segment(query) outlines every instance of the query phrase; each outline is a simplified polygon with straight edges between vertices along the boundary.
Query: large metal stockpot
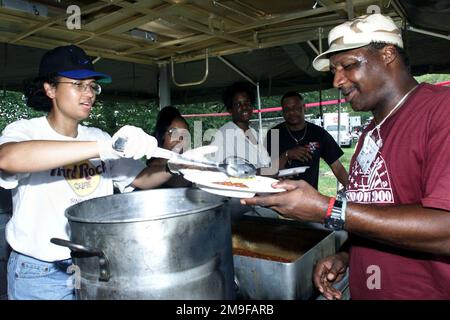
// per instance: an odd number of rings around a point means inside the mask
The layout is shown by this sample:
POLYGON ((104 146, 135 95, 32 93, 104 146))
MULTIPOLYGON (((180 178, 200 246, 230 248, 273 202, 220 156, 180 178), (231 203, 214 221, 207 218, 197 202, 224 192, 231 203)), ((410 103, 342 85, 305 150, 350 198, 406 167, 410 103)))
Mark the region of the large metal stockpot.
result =
POLYGON ((74 263, 79 268, 79 288, 77 292, 77 299, 231 299, 235 298, 230 216, 222 198, 197 189, 175 188, 150 190, 110 196, 89 200, 69 207, 66 212, 71 231, 71 241, 52 239, 53 243, 70 247, 74 263))

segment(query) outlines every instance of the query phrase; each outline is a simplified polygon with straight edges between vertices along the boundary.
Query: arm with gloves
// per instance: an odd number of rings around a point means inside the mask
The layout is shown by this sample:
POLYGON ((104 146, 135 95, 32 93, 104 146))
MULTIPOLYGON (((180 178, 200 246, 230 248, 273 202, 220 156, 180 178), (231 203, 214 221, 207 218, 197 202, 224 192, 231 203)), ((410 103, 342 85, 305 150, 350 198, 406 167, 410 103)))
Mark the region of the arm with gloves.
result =
MULTIPOLYGON (((147 134, 140 128, 132 126, 124 126, 115 133, 111 139, 106 139, 98 141, 66 141, 34 140, 18 142, 11 142, 0 145, 0 170, 12 173, 29 173, 49 170, 88 159, 100 157, 102 161, 118 159, 122 157, 127 158, 139 159, 143 157, 151 158, 157 150, 157 142, 155 138, 147 134), (113 149, 114 145, 118 150, 113 149)), ((133 182, 133 186, 142 189, 147 189, 157 187, 169 180, 172 175, 166 171, 164 167, 158 166, 154 166, 143 169, 133 182)), ((204 159, 204 154, 214 151, 204 147, 192 150, 190 150, 184 154, 188 157, 204 159)))
POLYGON ((155 149, 157 144, 155 138, 145 133, 142 129, 131 126, 125 126, 116 133, 112 139, 105 139, 97 141, 64 141, 42 140, 33 140, 17 142, 10 142, 0 145, 0 170, 12 173, 30 173, 48 170, 88 159, 100 157, 103 160, 111 160, 123 157, 138 159, 145 155, 151 156, 151 152, 155 149), (112 148, 115 136, 116 139, 120 137, 128 139, 125 150, 118 152, 112 148))
POLYGON ((97 141, 58 141, 36 140, 30 140, 32 141, 10 142, 0 145, 0 170, 12 173, 30 173, 53 169, 62 166, 99 156, 99 149, 97 141))
MULTIPOLYGON (((157 142, 155 138, 145 133, 142 129, 131 126, 124 126, 112 137, 112 141, 106 150, 109 148, 114 149, 113 154, 115 153, 127 158, 139 159, 145 156, 148 160, 152 157, 158 158, 162 157, 169 160, 169 165, 172 161, 178 161, 181 159, 174 159, 178 153, 174 150, 171 151, 157 147, 157 142)), ((148 189, 157 187, 171 179, 172 175, 166 171, 166 166, 157 165, 155 166, 149 166, 140 173, 133 182, 133 186, 142 189, 148 189)), ((183 153, 183 158, 188 159, 202 161, 207 161, 205 155, 218 151, 216 147, 205 146, 189 150, 183 153)), ((164 161, 159 163, 166 163, 164 161)))
MULTIPOLYGON (((0 145, 0 170, 12 173, 29 173, 49 170, 88 159, 99 158, 104 161, 118 159, 122 157, 138 159, 144 156, 151 157, 153 151, 156 147, 157 143, 155 138, 145 133, 142 129, 131 126, 125 126, 118 131, 112 138, 95 141, 67 141, 35 140, 16 142, 11 142, 0 145), (126 140, 120 152, 113 149, 113 144, 119 138, 126 140)), ((147 189, 157 187, 170 179, 171 175, 166 171, 164 167, 155 167, 142 170, 133 182, 133 186, 142 189, 147 189)))

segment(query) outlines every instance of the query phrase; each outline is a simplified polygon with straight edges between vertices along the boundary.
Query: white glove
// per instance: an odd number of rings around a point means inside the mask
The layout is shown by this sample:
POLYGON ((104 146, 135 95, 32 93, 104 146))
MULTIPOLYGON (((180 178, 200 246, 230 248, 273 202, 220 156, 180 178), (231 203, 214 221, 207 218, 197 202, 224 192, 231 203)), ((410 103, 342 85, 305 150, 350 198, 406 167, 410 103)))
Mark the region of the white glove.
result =
POLYGON ((105 139, 97 141, 98 148, 99 152, 99 156, 101 160, 105 161, 110 160, 115 160, 121 158, 120 154, 112 148, 112 140, 110 137, 109 139, 105 139))
POLYGON ((152 136, 147 134, 140 128, 134 126, 126 125, 120 129, 113 135, 112 140, 112 146, 118 154, 122 157, 128 158, 139 159, 145 156, 149 159, 153 154, 157 146, 157 140, 152 136))

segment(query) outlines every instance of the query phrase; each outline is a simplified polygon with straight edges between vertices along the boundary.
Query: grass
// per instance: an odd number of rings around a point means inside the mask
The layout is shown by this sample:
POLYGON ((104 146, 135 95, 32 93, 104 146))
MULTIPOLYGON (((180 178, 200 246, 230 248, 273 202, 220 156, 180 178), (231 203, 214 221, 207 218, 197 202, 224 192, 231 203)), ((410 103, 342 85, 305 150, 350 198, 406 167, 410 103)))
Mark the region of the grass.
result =
MULTIPOLYGON (((336 186, 337 180, 334 175, 330 168, 325 161, 321 159, 319 173, 319 189, 320 193, 328 196, 332 196, 336 195, 336 186)), ((351 158, 354 152, 355 143, 354 142, 353 147, 349 148, 343 148, 344 154, 340 159, 340 160, 344 167, 348 171, 351 158)))

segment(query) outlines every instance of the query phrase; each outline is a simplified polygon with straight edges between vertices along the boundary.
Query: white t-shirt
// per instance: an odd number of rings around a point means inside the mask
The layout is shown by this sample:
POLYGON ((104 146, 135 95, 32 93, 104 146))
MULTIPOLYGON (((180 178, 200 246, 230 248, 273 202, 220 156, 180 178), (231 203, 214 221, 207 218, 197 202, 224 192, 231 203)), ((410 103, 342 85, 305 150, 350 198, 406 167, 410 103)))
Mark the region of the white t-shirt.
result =
MULTIPOLYGON (((68 221, 64 214, 66 208, 81 201, 113 194, 113 182, 121 192, 131 191, 130 185, 145 166, 139 161, 128 159, 121 159, 103 162, 98 158, 83 161, 46 171, 23 174, 11 174, 0 171, 0 186, 12 190, 13 200, 13 215, 6 228, 6 238, 11 247, 18 252, 42 260, 51 262, 70 258, 70 249, 52 244, 49 240, 54 237, 65 239, 69 239, 69 226, 68 221)), ((0 145, 9 142, 16 142, 32 140, 94 141, 110 138, 108 134, 98 129, 78 125, 78 135, 75 139, 61 135, 52 129, 45 116, 28 120, 20 120, 7 126, 0 137, 0 145)))
POLYGON ((232 156, 237 156, 245 159, 254 165, 258 168, 265 167, 269 167, 271 159, 265 147, 257 143, 257 132, 252 128, 251 128, 245 132, 234 123, 231 121, 225 124, 220 128, 218 130, 213 137, 211 144, 218 146, 218 151, 210 156, 211 159, 218 162, 222 162, 226 158, 232 156))

